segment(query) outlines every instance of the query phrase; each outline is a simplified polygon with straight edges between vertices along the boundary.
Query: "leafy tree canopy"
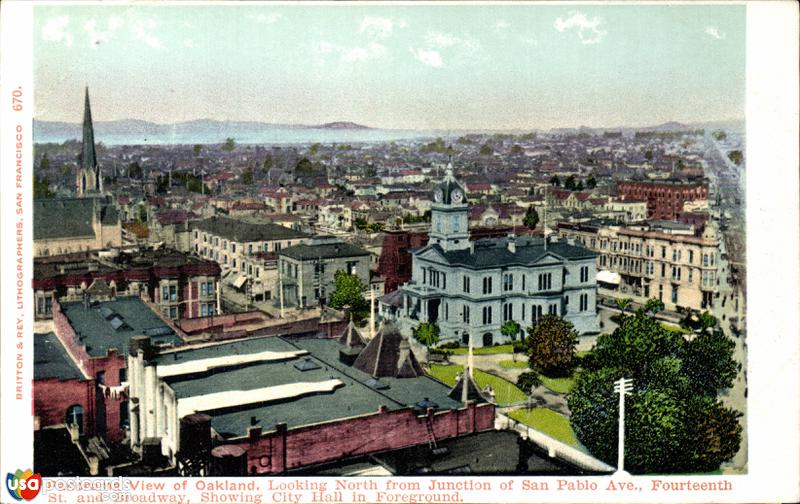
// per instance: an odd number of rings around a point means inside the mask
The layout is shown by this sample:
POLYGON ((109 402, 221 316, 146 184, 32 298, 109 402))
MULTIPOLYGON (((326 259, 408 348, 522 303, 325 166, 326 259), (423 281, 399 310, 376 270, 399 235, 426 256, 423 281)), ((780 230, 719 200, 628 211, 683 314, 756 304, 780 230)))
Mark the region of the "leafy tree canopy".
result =
POLYGON ((429 322, 421 322, 413 331, 413 335, 415 339, 427 347, 430 347, 436 344, 440 338, 440 332, 437 324, 429 322))
POLYGON ((354 274, 350 275, 341 270, 335 272, 334 279, 335 288, 330 298, 329 305, 336 309, 350 308, 353 318, 358 321, 363 320, 368 313, 369 309, 368 303, 364 298, 363 293, 366 288, 358 276, 354 274))
POLYGON ((527 210, 524 218, 523 222, 525 226, 532 230, 535 229, 539 222, 539 218, 538 213, 533 205, 530 205, 527 210))
POLYGON ((235 141, 232 137, 227 137, 225 141, 221 148, 225 151, 230 152, 234 150, 235 148, 235 141))
POLYGON ((528 329, 528 335, 527 339, 529 360, 529 365, 532 369, 549 376, 564 376, 569 375, 573 368, 575 352, 578 336, 571 323, 555 315, 547 314, 538 323, 528 329))

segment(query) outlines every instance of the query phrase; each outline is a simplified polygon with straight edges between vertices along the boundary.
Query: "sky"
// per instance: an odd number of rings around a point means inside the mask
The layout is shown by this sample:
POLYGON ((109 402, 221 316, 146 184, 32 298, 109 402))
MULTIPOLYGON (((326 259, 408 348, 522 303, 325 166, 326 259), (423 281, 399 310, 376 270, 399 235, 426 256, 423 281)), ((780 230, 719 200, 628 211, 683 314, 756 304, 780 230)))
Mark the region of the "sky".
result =
POLYGON ((35 118, 42 120, 81 122, 84 86, 89 86, 94 120, 138 119, 161 123, 206 119, 302 124, 351 121, 374 127, 404 129, 540 129, 581 126, 602 127, 654 125, 668 121, 691 122, 743 119, 745 90, 745 7, 741 5, 404 5, 281 5, 277 4, 177 5, 52 5, 35 7, 34 46, 35 118))

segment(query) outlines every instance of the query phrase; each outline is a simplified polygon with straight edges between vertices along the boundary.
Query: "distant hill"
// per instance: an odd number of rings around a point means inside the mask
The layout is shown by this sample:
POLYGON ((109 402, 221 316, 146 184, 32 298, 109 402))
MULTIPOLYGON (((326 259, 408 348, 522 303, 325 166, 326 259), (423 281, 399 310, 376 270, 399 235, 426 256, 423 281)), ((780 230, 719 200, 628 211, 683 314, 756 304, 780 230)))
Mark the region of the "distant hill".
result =
POLYGON ((356 130, 373 129, 367 126, 351 122, 345 121, 339 121, 337 122, 331 122, 320 125, 315 127, 321 129, 332 129, 341 130, 343 129, 356 130))

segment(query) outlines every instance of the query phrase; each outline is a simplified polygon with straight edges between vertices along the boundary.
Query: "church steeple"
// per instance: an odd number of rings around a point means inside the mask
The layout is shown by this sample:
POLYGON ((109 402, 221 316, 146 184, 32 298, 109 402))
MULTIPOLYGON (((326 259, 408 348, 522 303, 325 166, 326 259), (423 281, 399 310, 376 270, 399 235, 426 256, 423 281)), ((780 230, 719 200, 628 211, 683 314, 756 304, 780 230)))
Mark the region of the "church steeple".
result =
POLYGON ((85 95, 84 114, 82 132, 82 149, 80 157, 80 164, 77 175, 76 186, 78 195, 97 194, 103 192, 102 181, 102 175, 97 160, 94 137, 93 125, 88 90, 86 86, 85 95))
POLYGON ((82 133, 83 131, 82 144, 82 160, 81 167, 85 169, 92 169, 97 166, 93 127, 90 104, 88 91, 88 87, 85 88, 85 100, 83 124, 82 133))

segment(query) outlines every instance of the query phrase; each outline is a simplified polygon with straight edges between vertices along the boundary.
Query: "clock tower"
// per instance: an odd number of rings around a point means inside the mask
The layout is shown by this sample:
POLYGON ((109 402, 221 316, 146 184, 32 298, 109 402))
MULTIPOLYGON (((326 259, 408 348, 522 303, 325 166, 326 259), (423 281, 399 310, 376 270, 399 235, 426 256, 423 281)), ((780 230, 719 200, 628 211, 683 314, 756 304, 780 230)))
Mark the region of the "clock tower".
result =
POLYGON ((431 227, 429 244, 437 244, 447 251, 463 250, 469 248, 468 213, 468 206, 464 187, 454 178, 452 164, 448 162, 444 179, 433 190, 433 202, 431 212, 431 227))

